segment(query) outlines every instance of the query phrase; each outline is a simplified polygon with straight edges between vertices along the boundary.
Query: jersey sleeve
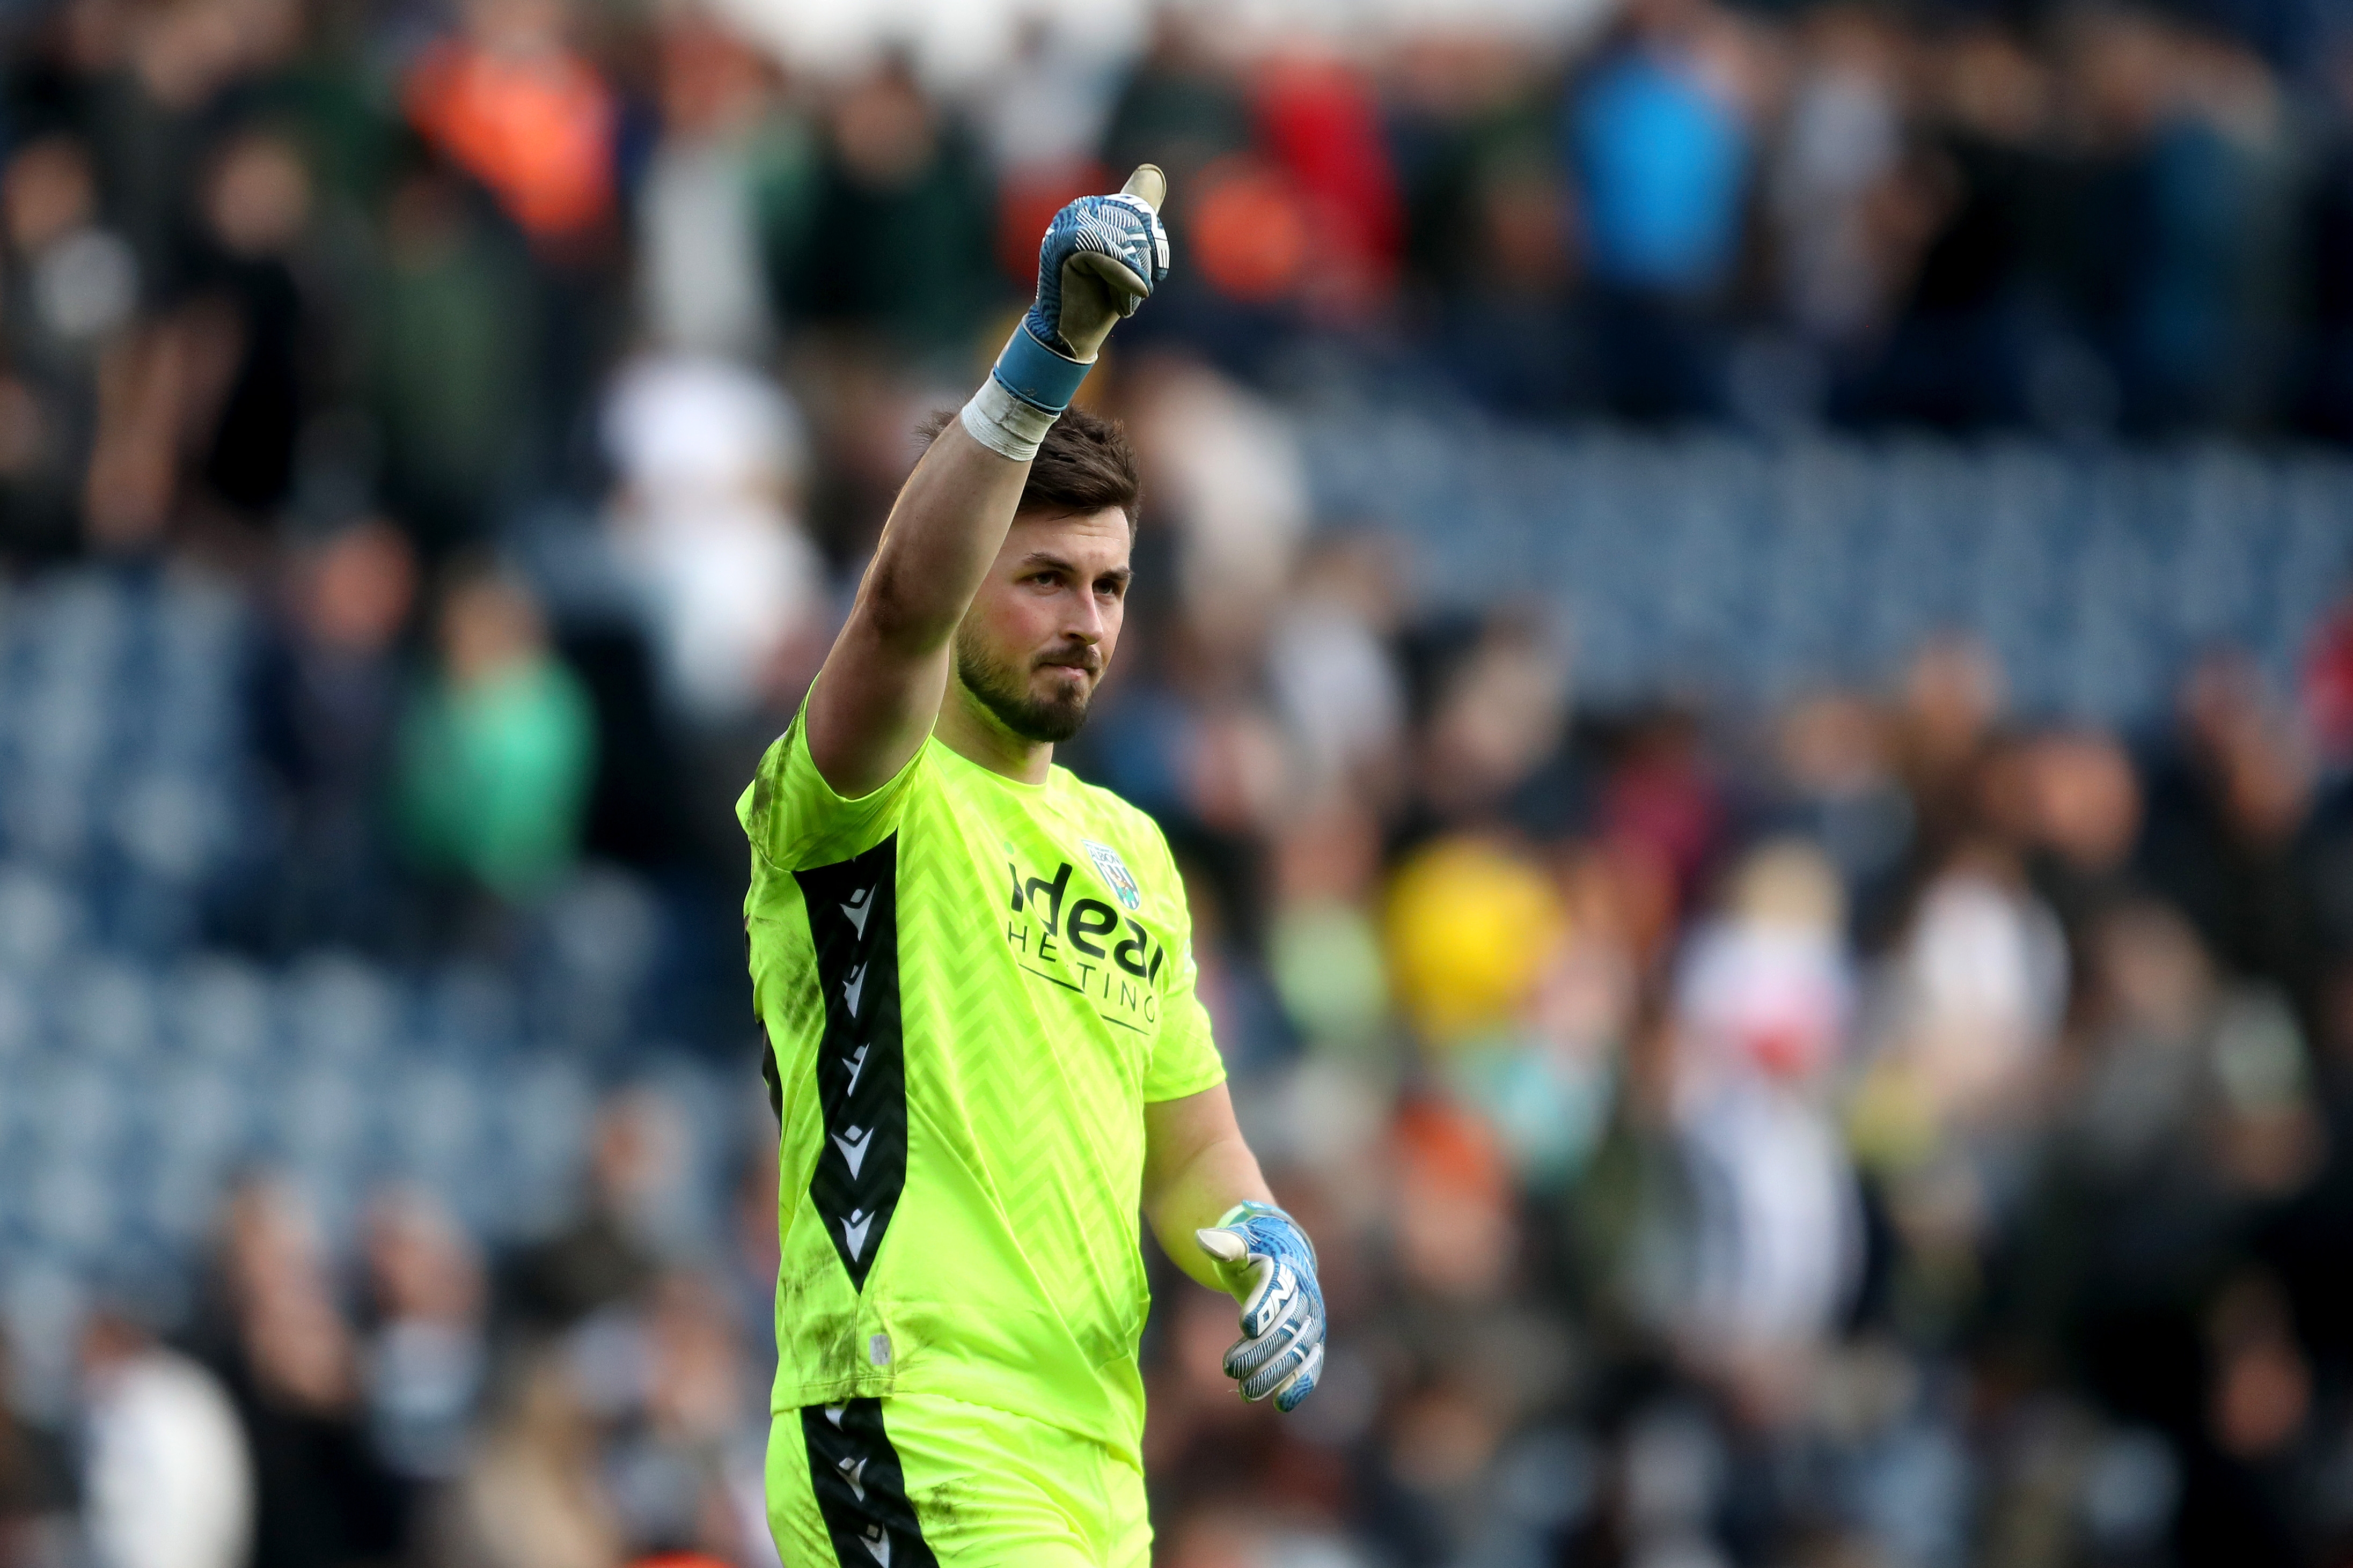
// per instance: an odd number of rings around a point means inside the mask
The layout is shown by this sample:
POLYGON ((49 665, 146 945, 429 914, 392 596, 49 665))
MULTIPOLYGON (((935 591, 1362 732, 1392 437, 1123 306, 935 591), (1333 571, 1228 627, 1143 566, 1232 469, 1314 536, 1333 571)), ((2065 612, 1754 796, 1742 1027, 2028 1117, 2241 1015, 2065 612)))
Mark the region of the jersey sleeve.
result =
POLYGON ((1168 962, 1163 965, 1159 984, 1162 1021, 1145 1078, 1143 1098, 1147 1103, 1184 1098, 1225 1081, 1226 1068, 1215 1044, 1210 1018, 1197 994, 1198 970, 1192 949, 1189 907, 1184 900, 1182 879, 1155 826, 1153 832, 1164 867, 1165 885, 1177 889, 1177 921, 1168 962))
POLYGON ((928 740, 893 777, 866 795, 849 799, 837 794, 820 773, 810 752, 807 736, 807 700, 788 728, 767 750, 752 782, 737 803, 737 815, 754 851, 755 889, 763 870, 786 872, 844 861, 874 847, 896 831, 913 783, 925 763, 928 740))

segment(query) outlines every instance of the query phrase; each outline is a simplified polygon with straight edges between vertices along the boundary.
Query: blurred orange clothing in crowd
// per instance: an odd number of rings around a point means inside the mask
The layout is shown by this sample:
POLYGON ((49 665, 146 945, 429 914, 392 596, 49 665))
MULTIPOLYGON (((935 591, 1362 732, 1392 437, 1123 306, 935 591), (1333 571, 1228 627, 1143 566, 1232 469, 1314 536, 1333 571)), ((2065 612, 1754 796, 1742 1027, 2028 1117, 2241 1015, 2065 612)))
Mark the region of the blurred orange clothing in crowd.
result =
POLYGON ((591 232, 609 216, 614 200, 612 158, 615 112, 610 89, 583 59, 557 47, 518 54, 491 49, 469 40, 448 38, 426 50, 410 76, 405 98, 408 115, 422 133, 493 193, 504 208, 535 241, 553 242, 591 232))

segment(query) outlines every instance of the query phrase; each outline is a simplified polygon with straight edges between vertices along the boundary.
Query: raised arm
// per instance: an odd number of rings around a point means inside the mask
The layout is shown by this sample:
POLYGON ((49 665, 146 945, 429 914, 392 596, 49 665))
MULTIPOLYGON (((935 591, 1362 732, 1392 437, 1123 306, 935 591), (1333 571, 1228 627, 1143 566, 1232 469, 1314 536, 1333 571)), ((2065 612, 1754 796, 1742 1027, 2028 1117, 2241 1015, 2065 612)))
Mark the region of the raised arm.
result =
POLYGON ((849 615, 808 698, 807 722, 811 756, 832 790, 847 798, 864 795, 891 779, 920 748, 937 718, 948 675, 950 639, 1007 533, 1030 465, 983 446, 959 425, 952 425, 934 442, 901 490, 849 615))
POLYGON ((1169 245, 1156 213, 1166 186, 1158 168, 1140 166, 1118 195, 1082 198, 1058 213, 1041 245, 1038 296, 978 393, 923 456, 897 498, 848 622, 828 654, 808 701, 807 731, 812 759, 835 793, 855 798, 885 784, 917 752, 936 721, 948 681, 951 639, 1010 528, 1038 445, 1073 395, 1115 321, 1134 310, 1166 274, 1169 245))

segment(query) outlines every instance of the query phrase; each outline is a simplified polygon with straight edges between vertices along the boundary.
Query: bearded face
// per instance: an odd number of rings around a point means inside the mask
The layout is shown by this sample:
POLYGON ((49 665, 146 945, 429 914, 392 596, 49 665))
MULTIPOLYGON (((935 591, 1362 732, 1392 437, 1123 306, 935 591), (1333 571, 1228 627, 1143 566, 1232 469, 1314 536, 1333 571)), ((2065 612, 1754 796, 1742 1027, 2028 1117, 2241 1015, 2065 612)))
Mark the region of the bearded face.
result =
POLYGON ((1074 640, 1025 658, 989 647, 979 629, 968 623, 959 626, 954 645, 957 681, 1010 733, 1028 742, 1052 744, 1069 740, 1082 729, 1094 686, 1103 668, 1103 657, 1094 647, 1074 640))
POLYGON ((1030 745, 1050 745, 1068 740, 1082 727, 1092 697, 1117 644, 1130 574, 1131 529, 1124 511, 1113 508, 1077 516, 1018 515, 999 555, 956 630, 952 647, 954 677, 971 707, 1008 735, 1030 745))

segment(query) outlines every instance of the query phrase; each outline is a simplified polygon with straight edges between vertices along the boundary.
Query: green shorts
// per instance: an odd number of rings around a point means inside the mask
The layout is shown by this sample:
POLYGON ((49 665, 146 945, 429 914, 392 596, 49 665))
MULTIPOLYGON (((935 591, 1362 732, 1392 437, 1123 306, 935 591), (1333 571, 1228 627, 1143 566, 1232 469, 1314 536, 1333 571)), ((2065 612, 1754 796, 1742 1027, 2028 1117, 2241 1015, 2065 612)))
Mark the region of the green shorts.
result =
POLYGON ((914 1394, 786 1411, 772 1420, 766 1473, 768 1520, 786 1568, 1149 1568, 1152 1535, 1141 1468, 1095 1442, 1038 1421, 937 1395, 914 1394))

